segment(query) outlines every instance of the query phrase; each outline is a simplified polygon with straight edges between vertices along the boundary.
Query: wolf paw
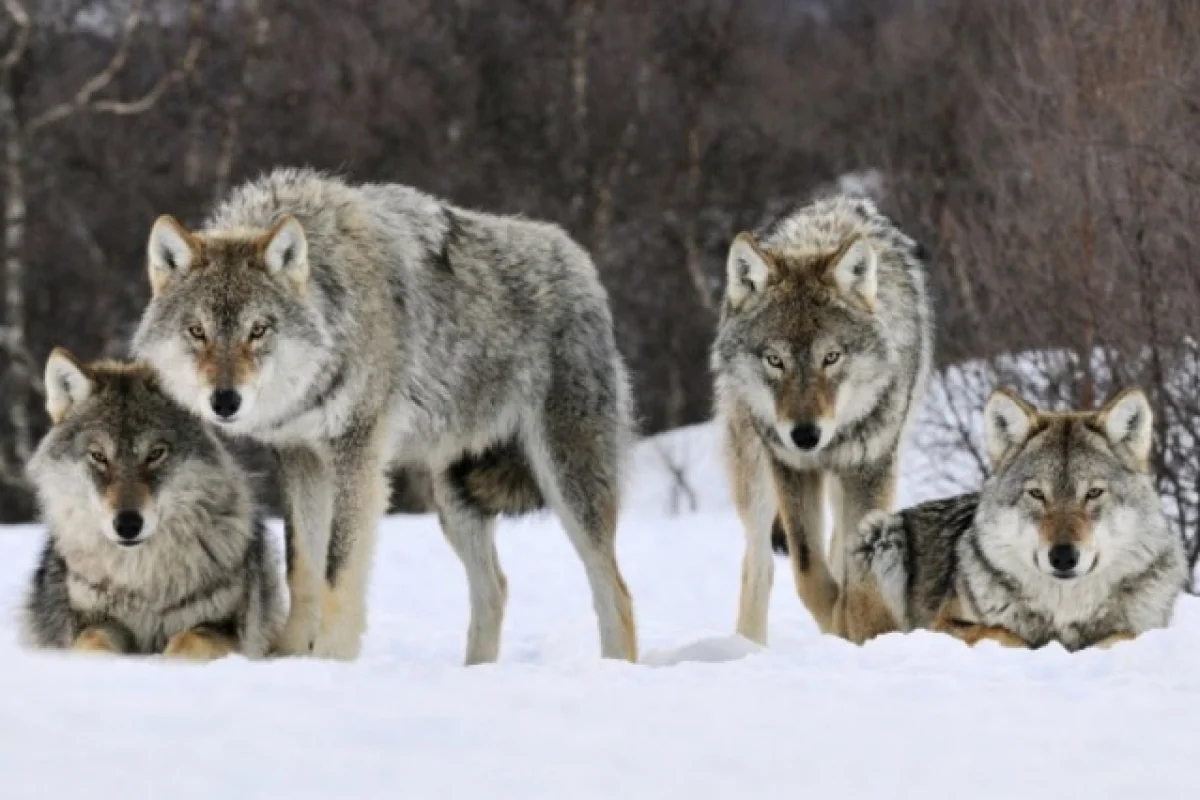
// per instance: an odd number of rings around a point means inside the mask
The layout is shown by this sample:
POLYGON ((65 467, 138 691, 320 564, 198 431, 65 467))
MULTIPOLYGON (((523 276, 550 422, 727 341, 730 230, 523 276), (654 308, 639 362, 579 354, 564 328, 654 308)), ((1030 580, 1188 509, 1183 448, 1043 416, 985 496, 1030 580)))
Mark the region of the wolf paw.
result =
POLYGON ((195 629, 190 629, 177 634, 170 639, 164 651, 164 656, 181 660, 208 661, 219 659, 228 655, 234 651, 234 643, 225 636, 207 631, 195 629))
POLYGON ((109 632, 101 628, 89 628, 82 631, 72 644, 72 650, 94 654, 109 654, 113 655, 121 653, 121 649, 109 632))
POLYGON ((272 649, 277 656, 307 656, 313 654, 314 646, 317 637, 318 619, 314 609, 310 608, 296 609, 289 613, 287 620, 272 649))

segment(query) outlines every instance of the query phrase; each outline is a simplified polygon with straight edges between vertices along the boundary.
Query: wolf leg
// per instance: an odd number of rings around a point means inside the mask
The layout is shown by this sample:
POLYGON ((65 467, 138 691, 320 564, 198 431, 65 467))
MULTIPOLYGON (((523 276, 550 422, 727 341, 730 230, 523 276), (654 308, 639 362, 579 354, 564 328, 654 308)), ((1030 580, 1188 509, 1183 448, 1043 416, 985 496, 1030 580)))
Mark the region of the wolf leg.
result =
POLYGON ((470 665, 497 661, 499 653, 503 620, 507 599, 507 581, 500 566, 495 544, 495 517, 460 497, 444 474, 434 480, 434 494, 443 533, 463 564, 467 577, 470 602, 470 621, 468 631, 465 664, 470 665))
POLYGON ((332 447, 335 478, 332 527, 328 546, 320 623, 313 651, 315 655, 342 660, 352 660, 358 657, 366 627, 366 597, 378 523, 387 510, 388 488, 385 471, 386 426, 376 422, 373 426, 349 430, 332 447))
POLYGON ((615 540, 619 498, 618 453, 615 429, 610 435, 595 431, 595 420, 581 420, 576 414, 547 420, 543 429, 526 435, 526 455, 542 493, 561 521, 585 568, 599 625, 602 657, 636 662, 637 658, 637 637, 631 596, 619 569, 616 557, 615 540))
POLYGON ((238 646, 234 639, 220 632, 203 626, 199 626, 178 633, 169 640, 163 654, 169 658, 196 661, 210 661, 222 658, 236 651, 238 646))
POLYGON ((774 575, 774 559, 771 542, 772 528, 776 515, 776 503, 768 457, 755 433, 731 424, 726 432, 725 447, 726 469, 732 485, 735 505, 744 530, 745 543, 736 633, 761 645, 767 645, 770 594, 774 575))
POLYGON ((835 615, 835 626, 842 635, 860 644, 880 634, 897 630, 900 626, 880 592, 875 580, 850 580, 845 571, 850 568, 854 550, 859 547, 862 521, 870 511, 890 511, 894 503, 896 472, 894 462, 888 461, 879 465, 865 465, 857 470, 839 475, 834 509, 836 534, 832 544, 839 549, 839 563, 843 572, 841 577, 842 589, 835 615))
POLYGON ((132 638, 128 632, 113 624, 99 624, 89 626, 80 632, 75 638, 71 646, 74 651, 102 654, 122 654, 132 652, 133 646, 132 638))
POLYGON ((789 554, 798 594, 823 633, 840 633, 834 627, 834 611, 840 591, 828 568, 824 545, 824 481, 822 473, 815 471, 798 471, 772 461, 772 469, 780 520, 787 538, 789 554))
POLYGON ((284 511, 287 576, 290 599, 288 614, 284 628, 279 636, 276 650, 281 655, 306 655, 311 653, 317 634, 321 611, 321 588, 332 521, 333 474, 325 460, 320 454, 308 448, 294 447, 277 450, 284 511))

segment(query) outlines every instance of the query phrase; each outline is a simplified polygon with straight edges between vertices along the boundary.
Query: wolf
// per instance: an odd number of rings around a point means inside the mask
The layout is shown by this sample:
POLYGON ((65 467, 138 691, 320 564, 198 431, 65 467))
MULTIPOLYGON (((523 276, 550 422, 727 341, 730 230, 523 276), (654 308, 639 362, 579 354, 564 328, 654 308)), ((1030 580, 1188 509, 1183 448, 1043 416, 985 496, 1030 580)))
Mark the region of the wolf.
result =
POLYGON ((623 471, 634 433, 627 374, 615 344, 609 301, 590 257, 555 225, 465 210, 400 184, 357 184, 306 169, 278 169, 233 190, 195 233, 167 215, 156 221, 147 244, 152 296, 135 335, 132 349, 162 371, 166 388, 187 407, 228 434, 249 437, 275 449, 283 488, 288 580, 292 603, 281 642, 283 652, 355 659, 366 625, 366 590, 376 525, 386 508, 385 472, 391 465, 423 465, 434 477, 434 500, 443 531, 466 569, 471 609, 465 659, 470 664, 496 660, 508 589, 493 540, 496 516, 553 508, 582 560, 598 617, 602 656, 636 661, 636 633, 631 597, 617 565, 615 538, 623 471))
POLYGON ((1056 641, 1069 651, 1130 639, 1147 630, 1167 626, 1187 576, 1182 538, 1170 532, 1149 467, 1154 416, 1143 392, 1134 387, 1116 394, 1096 412, 1041 412, 1010 390, 996 390, 984 410, 985 442, 994 471, 978 492, 926 503, 890 516, 875 511, 864 520, 850 560, 849 581, 873 585, 899 631, 923 628, 947 632, 970 643, 989 638, 1010 646, 1039 647, 1056 641))
POLYGON ((44 380, 51 425, 27 467, 49 531, 23 610, 23 640, 35 647, 131 654, 158 654, 190 660, 209 660, 237 652, 254 659, 267 656, 285 621, 280 562, 250 495, 247 477, 213 434, 162 390, 158 377, 144 364, 104 360, 84 366, 64 349, 54 349, 47 362, 44 380))
POLYGON ((847 614, 868 628, 877 621, 857 618, 858 598, 839 591, 843 542, 870 509, 891 509, 901 441, 927 385, 932 349, 933 314, 927 293, 924 250, 866 199, 836 196, 821 199, 782 216, 756 233, 744 232, 735 237, 728 255, 725 295, 712 352, 717 420, 722 429, 725 460, 746 539, 737 630, 743 637, 766 644, 769 591, 773 580, 772 531, 786 535, 798 592, 825 629, 847 614), (825 556, 823 510, 827 482, 836 519, 828 563, 825 556))

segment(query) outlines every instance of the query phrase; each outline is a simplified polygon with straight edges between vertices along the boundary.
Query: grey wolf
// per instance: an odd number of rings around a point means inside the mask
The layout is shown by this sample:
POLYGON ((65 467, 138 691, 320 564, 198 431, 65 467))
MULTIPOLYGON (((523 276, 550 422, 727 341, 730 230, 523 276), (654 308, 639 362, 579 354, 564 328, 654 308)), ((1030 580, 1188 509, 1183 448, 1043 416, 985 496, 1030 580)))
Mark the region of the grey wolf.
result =
POLYGON ((766 643, 769 590, 773 579, 772 528, 785 532, 799 594, 825 630, 860 602, 853 592, 839 592, 844 542, 869 510, 892 508, 899 450, 905 431, 926 388, 932 353, 932 313, 927 295, 923 249, 866 200, 833 196, 787 214, 756 233, 738 234, 728 254, 726 292, 712 354, 717 417, 723 429, 725 459, 746 540, 737 631, 755 642, 766 643), (825 555, 823 510, 828 485, 836 518, 828 563, 825 555))
POLYGON ((1116 395, 1096 412, 1051 413, 1039 411, 1008 390, 994 392, 984 412, 987 449, 994 469, 979 493, 926 503, 890 516, 877 512, 866 518, 852 556, 851 581, 874 585, 899 631, 923 628, 945 631, 972 643, 991 638, 1011 646, 1039 647, 1057 641, 1069 650, 1106 645, 1167 625, 1186 576, 1182 538, 1170 532, 1149 468, 1153 414, 1142 391, 1131 389, 1116 395))
POLYGON ((46 365, 45 382, 51 426, 27 466, 49 531, 23 612, 24 639, 35 647, 162 655, 207 661, 236 651, 254 658, 266 656, 283 625, 284 607, 278 560, 249 492, 247 478, 217 439, 194 416, 167 397, 153 371, 140 364, 106 361, 84 366, 63 349, 53 351, 46 365))
POLYGON ((357 656, 366 624, 366 589, 376 524, 386 509, 385 472, 390 465, 423 464, 434 477, 434 499, 445 535, 465 566, 471 602, 466 663, 493 661, 498 655, 507 588, 494 543, 495 517, 550 506, 562 521, 590 582, 604 657, 637 659, 633 606, 616 561, 615 538, 623 464, 633 436, 626 373, 615 344, 607 295, 587 254, 557 226, 461 209, 401 184, 352 184, 308 170, 281 169, 233 190, 196 233, 167 216, 157 220, 148 243, 148 266, 153 295, 134 338, 134 350, 161 370, 167 389, 191 410, 229 434, 251 437, 277 451, 283 488, 291 606, 280 649, 348 660, 357 656))

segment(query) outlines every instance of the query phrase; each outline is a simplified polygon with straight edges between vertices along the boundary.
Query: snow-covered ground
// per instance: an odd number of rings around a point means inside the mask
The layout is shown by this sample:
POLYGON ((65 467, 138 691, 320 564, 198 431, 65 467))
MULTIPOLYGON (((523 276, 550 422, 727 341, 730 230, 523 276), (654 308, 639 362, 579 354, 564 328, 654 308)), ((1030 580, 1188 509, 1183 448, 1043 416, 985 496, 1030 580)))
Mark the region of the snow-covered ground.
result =
MULTIPOLYGON (((511 593, 500 664, 461 668, 468 600, 461 568, 430 517, 389 518, 381 532, 371 594, 370 628, 363 657, 351 666, 303 659, 254 664, 238 658, 203 666, 32 654, 19 650, 9 617, 0 624, 0 798, 448 798, 928 798, 1194 797, 1200 736, 1200 600, 1182 599, 1173 628, 1103 652, 1011 651, 987 643, 973 650, 935 634, 890 635, 860 648, 818 634, 795 596, 787 566, 779 561, 767 651, 731 636, 737 598, 742 533, 728 503, 712 428, 704 425, 642 444, 619 539, 621 563, 635 600, 645 664, 601 662, 584 574, 557 523, 549 517, 504 523, 498 538, 511 593), (687 469, 699 510, 674 515, 664 453, 687 469)), ((16 607, 40 542, 38 528, 0 529, 0 608, 16 607)), ((900 499, 906 504, 942 491, 916 453, 910 454, 900 499)))

